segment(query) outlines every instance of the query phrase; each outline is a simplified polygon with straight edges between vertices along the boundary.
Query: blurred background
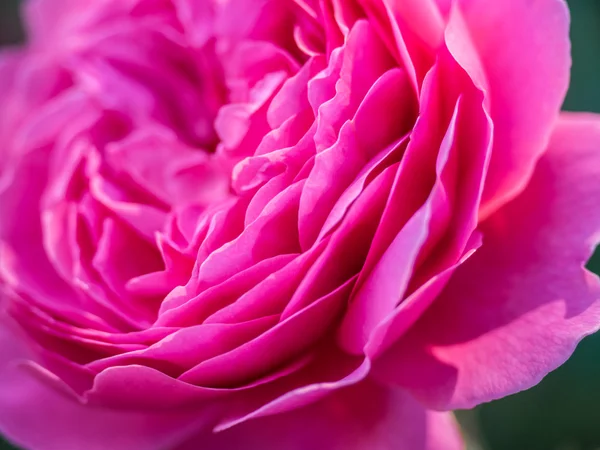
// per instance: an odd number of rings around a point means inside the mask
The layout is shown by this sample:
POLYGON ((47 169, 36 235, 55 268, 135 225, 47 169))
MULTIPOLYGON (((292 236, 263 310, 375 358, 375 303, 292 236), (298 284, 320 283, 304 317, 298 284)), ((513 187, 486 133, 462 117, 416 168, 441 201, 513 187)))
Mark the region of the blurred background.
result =
MULTIPOLYGON (((458 411, 457 415, 469 440, 469 450, 600 450, 600 334, 588 338, 582 342, 572 358, 533 389, 498 401, 483 405, 472 411, 458 411)), ((564 110, 600 112, 600 0, 569 0, 572 16, 573 65, 571 87, 564 106, 564 110)), ((24 38, 18 12, 18 0, 0 0, 0 46, 16 44, 24 38)), ((600 275, 600 252, 596 252, 588 266, 600 275)), ((13 448, 0 438, 0 450, 5 450, 13 448)))

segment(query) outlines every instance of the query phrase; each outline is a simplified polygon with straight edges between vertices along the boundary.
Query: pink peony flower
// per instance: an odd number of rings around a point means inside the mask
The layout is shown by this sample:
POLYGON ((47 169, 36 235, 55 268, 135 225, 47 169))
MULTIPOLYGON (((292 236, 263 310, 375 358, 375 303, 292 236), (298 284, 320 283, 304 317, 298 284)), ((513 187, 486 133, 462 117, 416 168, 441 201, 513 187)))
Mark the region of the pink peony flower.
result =
POLYGON ((600 236, 600 118, 590 115, 558 115, 569 80, 568 12, 563 0, 89 0, 30 0, 27 4, 28 46, 3 53, 0 62, 0 341, 0 432, 26 449, 374 449, 437 450, 462 448, 450 409, 470 407, 530 387, 568 358, 579 340, 600 326, 600 282, 582 267, 600 236))

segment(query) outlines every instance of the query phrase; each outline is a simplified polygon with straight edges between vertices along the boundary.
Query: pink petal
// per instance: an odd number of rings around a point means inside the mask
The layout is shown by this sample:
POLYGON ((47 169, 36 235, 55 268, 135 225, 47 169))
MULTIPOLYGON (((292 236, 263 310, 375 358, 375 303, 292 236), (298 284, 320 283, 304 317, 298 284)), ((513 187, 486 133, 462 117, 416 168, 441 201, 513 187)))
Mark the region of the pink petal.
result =
POLYGON ((252 290, 271 275, 276 274, 290 263, 296 259, 297 255, 278 255, 259 262, 235 274, 222 283, 209 287, 196 296, 191 297, 185 288, 175 288, 162 303, 157 324, 172 326, 189 326, 200 323, 212 315, 234 303, 246 293, 252 290))
POLYGON ((173 133, 158 127, 138 131, 122 141, 111 144, 107 149, 106 159, 116 172, 125 174, 143 190, 167 205, 179 205, 191 203, 207 204, 225 198, 229 187, 227 177, 220 173, 213 159, 203 152, 199 152, 194 148, 182 144, 173 133))
POLYGON ((205 323, 233 323, 250 320, 266 315, 275 314, 281 314, 303 278, 323 249, 324 245, 314 247, 295 258, 279 270, 275 270, 253 287, 249 288, 232 303, 206 318, 205 323))
POLYGON ((315 348, 292 364, 298 365, 298 370, 289 373, 289 376, 282 377, 254 391, 247 392, 242 402, 238 401, 216 425, 213 431, 220 432, 254 419, 286 413, 317 402, 326 397, 344 388, 358 384, 367 378, 371 369, 371 364, 370 360, 343 354, 341 350, 329 342, 320 342, 315 348))
POLYGON ((162 230, 167 219, 167 213, 160 209, 150 205, 129 201, 125 193, 116 185, 98 175, 94 175, 90 180, 90 193, 93 199, 105 207, 112 213, 126 223, 142 237, 152 243, 154 242, 156 232, 162 230))
MULTIPOLYGON (((423 142, 421 133, 426 130, 426 140, 434 139, 439 132, 425 128, 433 121, 440 118, 439 105, 426 104, 399 168, 395 183, 373 245, 354 292, 339 334, 340 342, 347 351, 358 354, 363 351, 372 333, 404 299, 409 285, 416 287, 456 263, 465 251, 465 245, 476 227, 480 199, 491 148, 491 126, 482 104, 483 95, 469 84, 464 84, 441 143, 423 142), (429 187, 428 173, 434 170, 436 178, 428 198, 410 217, 412 203, 421 196, 417 194, 419 184, 429 187), (386 247, 377 247, 383 240, 389 241, 386 247), (408 192, 413 196, 407 204, 408 192), (430 161, 437 152, 437 161, 430 161), (417 181, 410 181, 413 176, 418 176, 417 181), (393 200, 401 195, 403 201, 393 200), (437 144, 440 151, 433 151, 437 144)), ((433 69, 427 77, 422 92, 423 98, 436 99, 435 91, 431 91, 431 81, 448 79, 448 72, 443 64, 433 69)), ((448 69, 456 67, 454 61, 445 61, 452 64, 448 69)), ((445 95, 450 95, 450 89, 443 89, 445 95)), ((455 74, 454 81, 461 78, 455 74)))
POLYGON ((212 435, 203 434, 183 445, 177 450, 191 450, 201 448, 207 450, 232 450, 236 449, 255 450, 363 450, 367 449, 388 450, 462 450, 463 445, 455 422, 451 414, 427 411, 406 393, 399 389, 386 388, 368 380, 357 385, 337 392, 317 403, 291 412, 254 420, 212 435))
POLYGON ((339 197, 353 184, 363 169, 379 152, 402 138, 409 128, 408 124, 414 117, 413 100, 406 92, 411 92, 405 74, 397 69, 383 73, 372 85, 354 114, 340 129, 335 143, 317 154, 314 167, 309 176, 302 194, 299 215, 299 225, 303 247, 307 247, 312 244, 322 229, 327 218, 339 197), (387 118, 375 120, 379 111, 388 111, 387 118))
POLYGON ((419 93, 423 78, 435 60, 435 52, 443 36, 444 24, 442 15, 432 0, 405 0, 400 2, 392 0, 359 0, 368 13, 369 20, 378 30, 391 53, 396 59, 400 66, 407 74, 415 93, 419 93))
POLYGON ((279 128, 287 120, 309 106, 307 96, 308 85, 310 81, 318 72, 324 68, 325 62, 322 56, 309 59, 294 76, 288 78, 279 91, 268 106, 267 117, 269 125, 272 129, 279 128))
POLYGON ((423 401, 436 408, 466 408, 531 387, 566 360, 582 338, 596 331, 600 325, 600 280, 582 268, 600 236, 600 214, 597 207, 600 196, 600 117, 591 115, 564 115, 555 130, 548 152, 541 160, 527 189, 514 201, 495 214, 483 225, 484 243, 483 248, 457 270, 447 288, 410 332, 379 360, 376 369, 380 378, 408 388, 423 401))
MULTIPOLYGON (((108 217, 103 223, 102 235, 97 244, 96 252, 91 262, 93 267, 108 288, 112 290, 118 297, 129 303, 130 299, 125 289, 126 283, 131 279, 141 275, 157 271, 162 268, 162 262, 160 256, 155 247, 151 247, 119 222, 108 217)), ((125 308, 132 305, 120 305, 125 308)))
POLYGON ((214 34, 214 21, 216 14, 218 2, 211 0, 199 2, 185 0, 174 0, 173 3, 176 9, 178 18, 184 29, 191 44, 198 48, 203 47, 214 34))
POLYGON ((383 2, 389 4, 391 9, 396 17, 400 18, 411 31, 416 34, 431 48, 436 48, 442 40, 444 28, 445 24, 440 10, 435 0, 407 0, 403 1, 383 0, 383 2))
POLYGON ((105 316, 103 307, 87 307, 89 315, 86 319, 81 313, 84 302, 63 279, 58 276, 44 251, 39 202, 44 185, 48 163, 47 152, 40 150, 29 154, 20 161, 14 163, 14 179, 0 191, 0 279, 21 295, 25 295, 38 305, 44 305, 55 311, 57 315, 89 324, 89 318, 93 318, 95 325, 107 329, 120 326, 120 320, 105 316), (54 302, 55 298, 61 298, 61 303, 54 302))
MULTIPOLYGON (((359 354, 375 328, 395 307, 401 300, 410 279, 418 253, 428 237, 434 221, 433 217, 441 208, 443 212, 448 187, 444 186, 442 175, 446 170, 455 139, 456 127, 459 110, 458 102, 437 156, 436 167, 437 180, 429 197, 425 203, 408 221, 399 233, 394 236, 392 241, 366 279, 354 294, 340 329, 340 342, 347 351, 359 354)), ((407 168, 400 162, 399 173, 407 168)))
MULTIPOLYGON (((95 405, 108 405, 118 409, 135 407, 162 411, 175 408, 187 408, 204 405, 208 408, 214 408, 214 412, 222 415, 224 407, 230 406, 229 400, 235 400, 252 398, 257 390, 263 405, 269 399, 260 397, 265 390, 270 391, 273 384, 279 382, 287 386, 286 379, 305 366, 308 358, 302 357, 290 363, 287 363, 261 377, 235 388, 209 388, 196 386, 171 377, 157 370, 141 365, 118 366, 109 368, 103 371, 95 377, 93 388, 85 393, 84 397, 85 401, 95 405)), ((243 401, 243 405, 248 405, 248 401, 243 401)), ((217 423, 213 422, 212 427, 217 423)))
POLYGON ((199 364, 180 376, 178 380, 202 386, 209 386, 228 387, 238 384, 243 380, 263 375, 314 345, 326 332, 335 320, 356 279, 351 278, 335 290, 314 301, 311 305, 283 320, 275 326, 257 338, 231 351, 199 364))
POLYGON ((103 450, 107 449, 124 450, 134 449, 145 450, 154 450, 160 448, 170 448, 185 440, 187 436, 195 432, 207 422, 206 414, 197 410, 158 412, 142 412, 107 410, 82 405, 42 381, 17 363, 25 355, 20 342, 8 330, 4 323, 0 328, 0 432, 12 442, 24 448, 52 450, 74 450, 78 449, 103 450))
POLYGON ((487 98, 491 107, 490 113, 495 127, 493 152, 483 202, 482 216, 487 216, 523 189, 532 173, 536 162, 545 150, 569 83, 570 49, 568 34, 569 16, 564 0, 531 1, 515 0, 494 1, 484 0, 460 0, 452 14, 446 33, 446 42, 452 54, 481 88, 487 88, 487 98), (473 49, 480 61, 475 61, 473 54, 473 49), (484 72, 487 79, 482 79, 484 72))
POLYGON ((298 204, 304 184, 304 180, 292 185, 280 193, 267 205, 259 218, 245 228, 239 236, 216 251, 212 252, 201 265, 199 271, 199 276, 202 285, 207 286, 215 285, 223 282, 232 276, 267 258, 283 254, 298 253, 299 249, 297 230, 298 204))
POLYGON ((96 371, 100 371, 113 366, 126 366, 136 364, 152 367, 165 373, 174 376, 181 374, 188 368, 232 350, 262 334, 277 323, 278 316, 266 316, 254 320, 232 324, 204 324, 181 329, 145 349, 131 351, 126 353, 92 362, 88 367, 96 371))
POLYGON ((310 269, 287 305, 281 318, 287 318, 304 308, 317 298, 334 290, 351 278, 356 278, 360 272, 367 254, 391 188, 398 165, 397 163, 384 169, 366 188, 349 209, 344 219, 332 235, 326 238, 326 248, 310 269))
POLYGON ((373 359, 377 357, 390 347, 411 327, 433 302, 441 292, 456 269, 475 253, 474 252, 481 246, 481 237, 480 233, 474 233, 470 241, 467 245, 465 253, 459 261, 432 277, 401 302, 398 306, 381 321, 373 331, 364 349, 366 355, 373 359))

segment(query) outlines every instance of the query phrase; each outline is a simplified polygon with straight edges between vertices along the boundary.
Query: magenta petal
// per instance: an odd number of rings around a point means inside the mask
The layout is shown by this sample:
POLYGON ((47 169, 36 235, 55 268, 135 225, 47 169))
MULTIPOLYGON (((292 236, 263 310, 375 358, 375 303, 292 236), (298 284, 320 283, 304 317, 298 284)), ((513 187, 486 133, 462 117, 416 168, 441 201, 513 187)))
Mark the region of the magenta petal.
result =
POLYGON ((367 449, 388 450, 462 450, 463 445, 455 422, 451 414, 428 411, 402 390, 386 388, 369 381, 364 381, 358 385, 339 391, 317 403, 291 412, 254 420, 213 435, 202 434, 177 450, 195 450, 201 448, 205 450, 232 450, 236 449, 253 450, 363 450, 367 449))
POLYGON ((219 311, 221 311, 242 297, 246 292, 250 291, 272 274, 276 273, 296 258, 296 255, 279 255, 260 262, 245 270, 239 272, 222 283, 208 288, 195 297, 190 297, 185 288, 175 288, 163 302, 157 324, 172 326, 188 326, 203 322, 207 318, 219 311))
POLYGON ((344 388, 356 385, 364 381, 368 376, 371 369, 371 360, 338 355, 339 350, 324 343, 295 363, 299 370, 287 377, 283 377, 252 398, 252 394, 220 420, 212 431, 221 432, 255 419, 286 413, 318 402, 333 393, 337 393, 344 388))
POLYGON ((309 306, 285 319, 260 336, 229 352, 206 361, 195 366, 180 376, 179 380, 200 386, 221 387, 231 387, 242 380, 263 375, 281 365, 292 356, 297 356, 315 344, 326 332, 334 321, 350 291, 356 278, 352 278, 337 289, 318 299, 309 306))
POLYGON ((410 332, 379 360, 376 369, 380 378, 408 388, 423 401, 436 408, 462 408, 505 396, 530 387, 568 358, 580 340, 598 329, 600 321, 600 280, 582 268, 600 235, 600 213, 597 207, 600 196, 600 120, 598 116, 569 114, 562 117, 554 133, 548 152, 541 160, 527 189, 514 201, 492 216, 483 226, 484 246, 459 269, 439 299, 410 332))
POLYGON ((244 229, 242 233, 235 239, 227 243, 218 250, 211 253, 201 265, 199 271, 199 278, 203 285, 216 285, 225 281, 236 274, 267 258, 279 255, 298 253, 299 247, 297 233, 297 216, 298 204, 304 184, 304 180, 292 185, 283 191, 272 200, 263 211, 262 215, 244 229))
POLYGON ((102 450, 108 449, 121 450, 154 450, 158 448, 170 448, 185 440, 187 436, 204 426, 207 419, 203 413, 191 410, 180 412, 142 412, 107 410, 82 405, 46 384, 15 362, 22 356, 20 344, 4 325, 0 329, 0 433, 16 444, 28 449, 61 450, 73 450, 77 449, 102 450))
POLYGON ((365 354, 374 360, 386 350, 409 329, 436 299, 456 269, 475 253, 481 244, 481 237, 479 233, 474 232, 462 258, 457 262, 431 278, 406 298, 389 314, 380 323, 373 331, 365 348, 365 354))
POLYGON ((409 0, 399 1, 384 0, 383 2, 388 4, 396 17, 403 22, 426 43, 432 48, 436 48, 439 44, 443 36, 444 24, 443 17, 439 8, 435 0, 409 0))
MULTIPOLYGON (((441 175, 446 166, 453 144, 459 107, 458 103, 437 157, 436 168, 438 179, 430 196, 425 203, 409 220, 402 230, 394 238, 363 284, 355 291, 340 329, 340 343, 347 352, 359 354, 363 350, 372 332, 397 305, 401 300, 410 280, 418 254, 428 236, 435 212, 440 208, 434 208, 446 200, 446 189, 441 180, 441 175)), ((401 163, 399 171, 404 168, 401 163)))
POLYGON ((174 0, 173 3, 176 9, 178 17, 192 45, 199 48, 205 45, 210 39, 214 31, 214 21, 216 14, 217 6, 217 2, 211 0, 200 2, 193 2, 182 0, 174 0))
POLYGON ((276 324, 278 316, 268 316, 245 322, 233 324, 206 324, 183 328, 145 349, 137 351, 132 351, 109 358, 95 361, 88 366, 98 371, 117 365, 123 366, 138 364, 157 368, 165 373, 177 375, 183 372, 185 368, 198 364, 211 358, 232 350, 263 333, 276 324))
POLYGON ((494 149, 483 199, 482 215, 487 216, 524 188, 534 168, 536 162, 545 149, 569 83, 570 47, 568 36, 569 20, 567 6, 563 0, 534 1, 508 0, 491 2, 487 0, 461 0, 454 3, 458 7, 453 11, 446 33, 446 42, 451 53, 481 88, 487 88, 487 99, 490 103, 490 115, 494 123, 494 149), (478 56, 479 62, 475 60, 473 50, 478 56))

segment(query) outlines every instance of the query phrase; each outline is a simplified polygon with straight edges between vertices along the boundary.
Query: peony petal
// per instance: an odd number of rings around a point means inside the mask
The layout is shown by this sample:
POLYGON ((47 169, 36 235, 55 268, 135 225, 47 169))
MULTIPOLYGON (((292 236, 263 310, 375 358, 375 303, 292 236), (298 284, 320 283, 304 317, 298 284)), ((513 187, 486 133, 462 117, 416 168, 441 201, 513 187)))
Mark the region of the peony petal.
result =
POLYGON ((315 246, 295 258, 278 270, 273 270, 265 279, 250 287, 233 302, 206 318, 205 323, 235 323, 241 321, 251 320, 268 314, 281 314, 303 278, 325 247, 324 242, 320 245, 315 246))
POLYGON ((116 216, 124 221, 142 237, 154 244, 155 232, 162 230, 167 219, 167 213, 160 209, 146 204, 130 202, 123 191, 118 187, 99 175, 93 175, 90 181, 90 193, 93 199, 106 208, 116 216))
POLYGON ((600 281, 583 267, 597 242, 600 222, 597 205, 600 198, 600 152, 600 117, 588 115, 564 115, 556 128, 547 154, 542 158, 527 189, 515 200, 495 214, 483 225, 484 243, 483 248, 457 270, 447 288, 410 332, 385 354, 375 367, 380 378, 408 388, 423 401, 436 408, 466 408, 529 388, 567 359, 582 338, 596 331, 600 325, 600 281))
POLYGON ((355 277, 350 279, 333 291, 316 300, 310 305, 280 322, 275 326, 257 338, 229 352, 211 359, 192 368, 178 378, 182 381, 204 386, 221 386, 228 387, 264 374, 304 351, 319 340, 324 335, 335 320, 355 281, 355 277))
POLYGON ((24 448, 52 450, 72 450, 84 448, 92 450, 103 450, 108 448, 118 450, 128 450, 133 448, 141 450, 155 450, 159 448, 172 448, 202 427, 207 421, 206 414, 199 410, 173 411, 159 413, 107 410, 81 405, 36 377, 16 363, 26 355, 19 340, 8 331, 5 323, 0 328, 0 432, 12 442, 24 448))
POLYGON ((430 0, 405 0, 400 2, 392 0, 359 0, 368 13, 370 23, 374 24, 383 38, 391 54, 395 57, 401 68, 405 71, 416 94, 419 94, 421 85, 424 77, 435 60, 435 51, 439 45, 443 36, 444 24, 443 18, 434 2, 430 0))
POLYGON ((89 326, 90 322, 104 330, 121 329, 124 324, 119 317, 113 316, 104 305, 94 305, 86 302, 84 298, 75 294, 71 286, 58 276, 44 251, 43 236, 41 225, 39 201, 46 177, 48 161, 46 151, 39 150, 28 154, 22 160, 14 162, 14 176, 13 181, 0 190, 0 253, 0 279, 18 294, 25 296, 39 306, 44 306, 56 313, 58 317, 68 318, 71 322, 79 320, 83 326, 89 326), (60 298, 60 304, 53 300, 60 298))
POLYGON ((231 324, 204 324, 181 329, 159 341, 146 349, 130 351, 126 353, 92 362, 88 367, 98 372, 113 366, 125 366, 137 364, 155 368, 173 376, 180 375, 188 368, 232 350, 262 334, 277 323, 278 317, 277 315, 263 317, 250 321, 231 324))
POLYGON ((218 284, 223 282, 232 276, 267 258, 284 254, 295 254, 299 252, 298 235, 297 230, 298 204, 304 184, 304 180, 290 186, 275 197, 264 209, 262 215, 244 229, 242 233, 236 238, 210 254, 200 267, 199 272, 199 278, 202 286, 209 286, 218 284))
POLYGON ((199 152, 195 148, 182 144, 173 133, 157 127, 139 130, 120 142, 111 143, 106 150, 106 160, 117 173, 124 173, 138 186, 148 194, 158 199, 165 205, 173 206, 192 203, 206 204, 225 198, 229 187, 227 177, 220 173, 214 161, 207 153, 199 152))
POLYGON ((316 56, 307 61, 294 76, 288 78, 269 105, 267 113, 267 118, 270 128, 275 129, 281 127, 289 118, 294 116, 303 110, 310 107, 307 95, 308 85, 315 75, 320 71, 324 69, 325 62, 322 56, 316 56))
POLYGON ((322 341, 304 356, 298 359, 296 364, 304 364, 298 370, 278 379, 273 382, 245 395, 242 402, 238 402, 223 416, 215 427, 213 431, 220 432, 254 419, 280 414, 299 409, 305 406, 315 403, 331 394, 349 386, 355 385, 363 381, 368 377, 371 367, 370 360, 343 354, 340 349, 326 341, 322 341))
POLYGON ((157 234, 156 239, 156 243, 162 259, 164 263, 164 269, 154 272, 146 273, 139 276, 130 278, 125 285, 126 291, 136 296, 160 298, 162 300, 177 286, 185 285, 193 268, 194 263, 193 259, 188 257, 180 252, 172 242, 162 234, 157 234))
POLYGON ((458 450, 464 447, 452 414, 427 411, 406 393, 399 389, 386 388, 370 381, 365 381, 355 386, 341 390, 312 405, 291 412, 254 420, 212 435, 203 434, 181 446, 178 450, 189 450, 201 448, 207 450, 219 449, 230 450, 242 448, 246 450, 362 450, 366 449, 389 450, 458 450))
POLYGON ((385 169, 374 178, 349 209, 347 214, 334 233, 326 237, 326 248, 310 269, 290 300, 282 314, 283 319, 287 318, 300 311, 316 299, 331 292, 351 278, 355 278, 360 272, 367 254, 391 188, 399 163, 395 163, 385 169))
POLYGON ((186 33, 191 44, 198 48, 203 47, 213 37, 214 29, 214 22, 218 8, 218 2, 213 0, 198 2, 186 0, 174 0, 173 3, 176 9, 178 17, 186 33))
MULTIPOLYGON (((443 105, 436 105, 436 89, 431 85, 447 79, 447 72, 458 68, 452 59, 441 59, 426 78, 422 92, 424 98, 434 102, 424 106, 420 122, 414 132, 397 174, 394 187, 374 241, 371 257, 364 266, 339 333, 340 343, 348 351, 354 354, 363 352, 372 332, 404 300, 404 295, 455 263, 464 253, 466 244, 477 225, 478 208, 491 148, 491 125, 482 105, 483 95, 469 83, 459 83, 461 76, 453 76, 454 83, 459 84, 462 93, 457 101, 438 152, 433 151, 436 133, 429 129, 424 143, 422 134, 433 121, 440 120, 439 110, 443 105), (427 173, 433 170, 434 165, 436 178, 428 197, 420 208, 410 215, 410 204, 418 199, 419 183, 427 188, 429 184, 427 173), (390 240, 378 256, 376 245, 381 239, 390 240), (407 191, 416 197, 408 201, 407 191), (392 201, 400 195, 404 201, 392 201), (435 164, 431 159, 437 153, 435 164)), ((452 90, 444 88, 444 93, 449 97, 452 90)))
MULTIPOLYGON (((97 244, 96 252, 91 263, 93 267, 107 287, 119 298, 125 303, 131 300, 125 288, 126 283, 131 279, 141 275, 157 271, 162 268, 162 261, 159 252, 137 236, 119 222, 108 217, 103 223, 102 235, 97 244)), ((133 305, 123 304, 119 305, 125 309, 133 305)))
POLYGON ((443 37, 443 33, 445 25, 442 14, 435 0, 407 0, 403 1, 383 0, 383 2, 388 4, 390 9, 394 12, 394 16, 402 20, 405 25, 414 33, 418 35, 430 48, 437 48, 443 37))
POLYGON ((444 134, 450 123, 460 93, 456 87, 462 87, 458 81, 465 77, 455 70, 456 63, 447 58, 437 62, 425 77, 420 95, 420 114, 411 133, 409 142, 400 164, 392 190, 359 280, 358 285, 362 284, 363 279, 368 275, 381 256, 389 247, 394 238, 402 228, 426 201, 436 181, 436 161, 444 134))
POLYGON ((276 273, 297 258, 297 255, 292 254, 288 255, 278 255, 264 260, 237 273, 223 282, 208 288, 195 297, 191 297, 185 288, 175 288, 162 304, 157 324, 172 326, 188 326, 203 322, 206 318, 233 303, 246 293, 251 290, 273 274, 276 273))
MULTIPOLYGON (((427 201, 408 221, 394 238, 373 269, 353 295, 339 333, 340 342, 344 349, 353 354, 360 354, 373 331, 379 324, 397 305, 402 299, 411 277, 418 254, 430 234, 435 214, 441 210, 444 215, 447 199, 447 191, 453 187, 445 186, 443 176, 448 170, 448 163, 452 151, 456 152, 454 145, 460 102, 456 104, 455 110, 437 155, 436 168, 436 182, 427 201)), ((401 161, 398 171, 406 170, 401 161)))
POLYGON ((569 19, 567 7, 563 0, 534 1, 510 0, 491 2, 487 0, 460 0, 454 3, 458 7, 452 12, 446 35, 446 42, 452 54, 481 88, 487 87, 487 98, 491 107, 490 112, 495 127, 494 148, 484 195, 481 215, 485 217, 523 190, 533 171, 536 162, 545 150, 569 84, 570 48, 568 31, 569 19), (471 45, 481 62, 475 61, 472 52, 468 51, 471 45), (483 72, 487 77, 486 81, 482 79, 483 72))
POLYGON ((467 245, 465 253, 459 261, 432 277, 412 293, 404 300, 374 328, 364 349, 366 355, 372 359, 377 358, 405 333, 429 307, 441 292, 456 269, 475 253, 474 252, 481 246, 481 237, 480 233, 474 233, 470 241, 467 245))
POLYGON ((300 237, 304 248, 308 248, 322 231, 324 225, 332 209, 341 195, 349 188, 373 158, 385 148, 400 140, 409 130, 410 124, 415 115, 410 88, 405 74, 397 69, 392 69, 379 77, 371 86, 353 116, 340 129, 335 143, 317 154, 314 166, 308 178, 301 197, 299 216, 300 237), (389 113, 386 119, 375 120, 378 112, 384 110, 389 113))
POLYGON ((239 398, 245 399, 253 397, 256 391, 270 390, 272 385, 280 380, 283 385, 286 379, 305 367, 310 360, 304 356, 290 362, 265 375, 239 387, 222 389, 201 387, 173 378, 157 370, 144 366, 138 365, 120 366, 108 368, 95 377, 93 388, 85 393, 84 398, 86 402, 114 407, 118 409, 143 408, 162 411, 180 408, 187 408, 202 405, 213 410, 223 418, 223 407, 230 406, 228 400, 239 398))

